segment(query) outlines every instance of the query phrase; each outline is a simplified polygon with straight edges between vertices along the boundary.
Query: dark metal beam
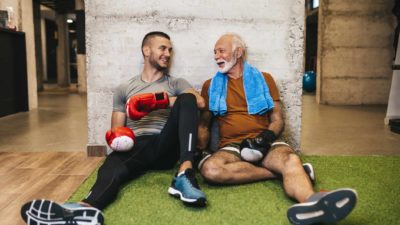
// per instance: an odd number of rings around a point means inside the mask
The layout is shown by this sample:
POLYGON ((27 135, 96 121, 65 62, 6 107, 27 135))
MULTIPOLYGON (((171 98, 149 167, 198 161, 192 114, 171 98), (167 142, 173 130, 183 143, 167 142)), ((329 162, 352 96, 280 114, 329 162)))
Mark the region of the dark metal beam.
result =
POLYGON ((59 14, 74 13, 75 11, 75 1, 73 0, 40 0, 40 4, 41 4, 56 11, 59 14))

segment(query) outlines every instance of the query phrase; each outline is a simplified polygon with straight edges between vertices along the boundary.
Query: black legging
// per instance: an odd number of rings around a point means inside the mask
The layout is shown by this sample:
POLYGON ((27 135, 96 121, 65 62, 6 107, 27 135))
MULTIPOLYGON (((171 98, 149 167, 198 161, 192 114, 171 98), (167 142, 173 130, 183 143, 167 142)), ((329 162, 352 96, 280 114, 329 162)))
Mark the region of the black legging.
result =
POLYGON ((193 162, 193 158, 197 140, 197 134, 198 114, 196 100, 194 94, 180 94, 177 98, 171 110, 170 115, 163 129, 159 135, 152 135, 140 136, 136 138, 133 150, 125 152, 113 152, 106 158, 104 163, 99 169, 97 179, 89 194, 83 201, 99 209, 103 209, 114 200, 122 184, 135 178, 142 174, 148 170, 169 169, 173 167, 179 159, 181 163, 187 161, 193 162))

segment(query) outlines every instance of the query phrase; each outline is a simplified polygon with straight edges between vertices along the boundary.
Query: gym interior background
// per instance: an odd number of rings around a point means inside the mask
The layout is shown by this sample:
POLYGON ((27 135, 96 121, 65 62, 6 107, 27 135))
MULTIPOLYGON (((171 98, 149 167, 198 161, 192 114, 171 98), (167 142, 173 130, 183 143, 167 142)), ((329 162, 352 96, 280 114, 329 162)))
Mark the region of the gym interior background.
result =
MULTIPOLYGON (((357 1, 335 0, 266 1, 256 0, 251 6, 245 1, 195 1, 125 0, 116 2, 95 0, 0 0, 0 65, 1 71, 0 106, 0 177, 7 173, 8 179, 23 182, 28 187, 33 178, 21 179, 20 175, 21 161, 11 161, 20 154, 27 160, 31 156, 46 161, 30 164, 32 168, 39 169, 61 165, 58 161, 86 155, 103 155, 106 149, 103 135, 110 123, 112 87, 141 70, 140 39, 150 30, 162 30, 171 35, 176 50, 171 71, 173 75, 185 77, 199 89, 202 82, 212 76, 214 70, 212 56, 213 45, 218 35, 229 31, 239 33, 247 42, 249 49, 249 60, 262 70, 271 72, 280 87, 285 107, 287 127, 286 134, 294 146, 304 154, 323 155, 400 155, 400 137, 389 124, 390 119, 400 119, 400 77, 398 66, 399 3, 395 0, 357 1), (305 71, 314 71, 316 75, 315 92, 302 91, 302 78, 305 71), (5 13, 12 16, 12 23, 3 22, 5 13)), ((92 160, 82 177, 71 183, 70 189, 75 189, 100 161, 89 158, 78 158, 80 164, 92 160)), ((12 216, 20 201, 24 201, 26 197, 14 200, 15 204, 0 209, 0 215, 12 216)), ((54 198, 65 200, 71 194, 71 190, 64 190, 54 198)), ((8 201, 12 197, 2 197, 0 201, 8 201)), ((13 191, 6 190, 11 196, 15 196, 13 191)))
POLYGON ((214 40, 221 33, 234 30, 248 42, 250 61, 261 69, 272 73, 280 87, 286 114, 286 135, 293 146, 299 151, 301 141, 302 93, 311 94, 301 90, 304 71, 315 71, 316 81, 315 100, 318 105, 388 105, 387 114, 383 121, 399 116, 399 102, 389 93, 399 89, 392 67, 397 46, 397 22, 395 1, 388 0, 355 2, 339 1, 302 1, 282 3, 255 1, 252 8, 242 9, 239 2, 226 7, 223 16, 212 10, 223 6, 197 2, 192 4, 176 2, 163 3, 128 0, 115 4, 108 4, 95 1, 86 1, 86 12, 84 1, 38 0, 33 1, 3 0, 0 6, 5 13, 10 8, 16 33, 4 28, 4 46, 14 46, 3 52, 5 77, 3 92, 1 116, 38 108, 38 96, 47 89, 62 88, 81 95, 87 95, 88 151, 93 148, 95 153, 105 149, 103 134, 109 124, 102 121, 109 121, 112 87, 140 70, 141 59, 139 45, 141 34, 153 29, 166 30, 175 39, 176 55, 171 72, 190 80, 198 89, 204 80, 212 76, 214 68, 204 64, 213 64, 211 48, 214 40), (18 52, 19 58, 10 62, 12 52, 18 52), (251 11, 260 10, 259 16, 248 16, 251 11), (192 54, 189 58, 184 55, 188 51, 192 54), (90 54, 86 59, 86 45, 90 54), (20 76, 12 76, 13 71, 20 76), (266 9, 269 14, 263 14, 266 9))

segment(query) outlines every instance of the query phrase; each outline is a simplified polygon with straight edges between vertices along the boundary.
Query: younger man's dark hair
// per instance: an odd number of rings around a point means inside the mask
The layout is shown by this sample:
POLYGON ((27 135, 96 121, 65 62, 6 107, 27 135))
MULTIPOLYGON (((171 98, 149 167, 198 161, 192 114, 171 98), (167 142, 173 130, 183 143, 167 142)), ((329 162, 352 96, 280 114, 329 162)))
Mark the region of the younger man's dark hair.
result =
POLYGON ((168 36, 166 33, 159 31, 154 31, 147 33, 144 37, 142 41, 142 45, 141 47, 143 56, 144 55, 143 51, 143 47, 147 44, 150 39, 157 36, 166 38, 166 39, 170 40, 169 34, 168 36))

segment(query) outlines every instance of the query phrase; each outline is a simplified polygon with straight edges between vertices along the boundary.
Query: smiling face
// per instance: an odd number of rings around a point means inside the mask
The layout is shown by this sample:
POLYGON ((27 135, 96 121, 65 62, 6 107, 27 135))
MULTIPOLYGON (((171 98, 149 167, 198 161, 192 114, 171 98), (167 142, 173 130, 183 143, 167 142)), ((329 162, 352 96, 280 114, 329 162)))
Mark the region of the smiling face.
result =
POLYGON ((218 68, 219 72, 224 73, 228 73, 237 63, 238 56, 237 51, 237 49, 233 49, 232 41, 232 37, 230 36, 223 36, 216 42, 214 50, 214 58, 218 66, 218 68))
POLYGON ((149 64, 153 67, 158 70, 164 70, 168 69, 169 66, 172 53, 172 45, 170 41, 166 38, 158 36, 155 36, 150 39, 148 43, 143 48, 143 53, 146 61, 147 58, 149 64))

